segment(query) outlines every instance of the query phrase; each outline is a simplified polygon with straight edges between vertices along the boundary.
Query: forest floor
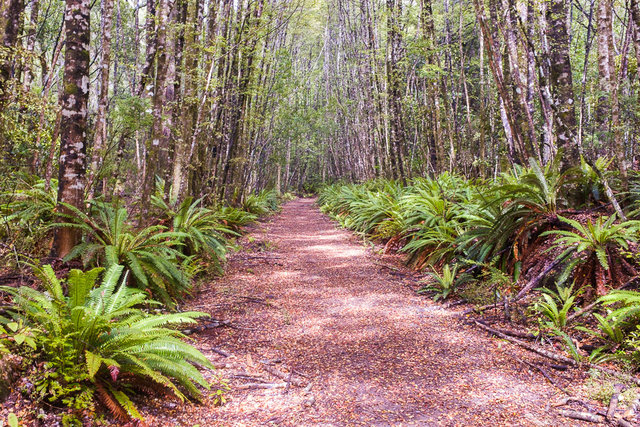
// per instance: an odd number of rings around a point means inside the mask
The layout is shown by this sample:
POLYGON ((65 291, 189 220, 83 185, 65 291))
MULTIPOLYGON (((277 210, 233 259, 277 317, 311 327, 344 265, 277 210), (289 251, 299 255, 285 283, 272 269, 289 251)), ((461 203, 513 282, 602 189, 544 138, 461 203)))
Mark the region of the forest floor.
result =
POLYGON ((202 405, 178 405, 159 398, 145 403, 143 410, 149 425, 277 425, 290 426, 313 425, 394 425, 581 425, 577 421, 560 417, 551 405, 565 397, 538 372, 525 365, 521 360, 534 361, 535 357, 468 324, 456 309, 449 309, 415 293, 419 276, 402 267, 398 256, 378 254, 351 233, 340 229, 316 208, 312 199, 299 199, 284 205, 282 213, 258 224, 242 240, 244 249, 230 256, 226 276, 204 286, 197 297, 182 309, 203 310, 219 321, 213 327, 192 335, 197 345, 218 366, 217 375, 227 379, 231 388, 223 405, 215 407, 213 395, 206 398, 202 405))

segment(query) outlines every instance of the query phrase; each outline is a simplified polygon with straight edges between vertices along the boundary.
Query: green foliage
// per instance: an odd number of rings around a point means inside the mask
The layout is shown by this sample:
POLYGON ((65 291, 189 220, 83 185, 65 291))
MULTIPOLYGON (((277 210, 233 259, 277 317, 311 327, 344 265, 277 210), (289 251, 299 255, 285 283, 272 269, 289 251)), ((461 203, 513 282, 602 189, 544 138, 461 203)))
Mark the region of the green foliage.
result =
POLYGON ((52 180, 51 184, 48 189, 44 180, 37 180, 33 182, 30 178, 16 183, 16 188, 5 192, 0 195, 0 211, 2 227, 0 233, 4 241, 18 254, 24 254, 39 255, 42 250, 46 249, 46 245, 42 245, 50 231, 48 227, 55 219, 55 211, 57 199, 57 180, 52 180))
POLYGON ((576 296, 573 291, 573 286, 569 287, 558 287, 557 292, 547 289, 543 289, 542 299, 534 304, 534 309, 547 319, 546 325, 553 329, 562 330, 566 327, 568 314, 575 305, 576 296))
POLYGON ((87 272, 72 269, 65 283, 58 279, 50 265, 36 271, 44 288, 44 292, 27 287, 16 288, 2 287, 3 291, 13 296, 15 305, 12 315, 16 321, 24 322, 36 331, 35 338, 38 359, 44 361, 44 370, 35 372, 36 395, 40 398, 78 410, 91 408, 98 392, 110 409, 133 418, 141 418, 127 395, 141 378, 173 392, 181 400, 186 395, 197 398, 201 395, 197 386, 208 388, 208 383, 194 365, 212 368, 211 363, 197 350, 182 341, 183 335, 170 327, 190 323, 207 314, 195 312, 167 314, 149 314, 137 307, 153 303, 142 290, 127 287, 122 265, 112 265, 105 273, 100 286, 94 286, 103 269, 96 268, 87 272), (64 295, 65 284, 69 295, 64 295))
POLYGON ((433 282, 419 290, 418 293, 431 292, 436 292, 433 298, 435 302, 440 299, 445 300, 455 291, 457 286, 463 283, 464 279, 463 277, 459 278, 456 277, 458 272, 458 265, 451 268, 447 263, 443 268, 442 274, 440 274, 435 270, 428 274, 433 282))
POLYGON ((636 240, 634 233, 640 225, 640 221, 628 221, 614 225, 615 219, 615 214, 608 217, 597 217, 595 224, 589 218, 585 226, 577 221, 560 216, 558 218, 570 226, 576 231, 552 230, 542 235, 556 235, 561 236, 555 240, 555 245, 573 251, 578 255, 585 253, 587 260, 590 255, 595 255, 599 263, 605 270, 609 270, 608 252, 612 247, 619 248, 628 249, 628 242, 636 240))
POLYGON ((555 216, 560 208, 566 206, 566 200, 562 194, 567 175, 560 172, 558 157, 555 162, 542 167, 534 160, 530 158, 530 169, 515 167, 509 173, 503 174, 501 179, 504 183, 494 189, 494 196, 487 201, 488 205, 479 217, 481 226, 487 227, 480 233, 475 232, 472 236, 467 237, 467 242, 470 237, 478 239, 475 245, 482 256, 492 258, 499 255, 503 259, 517 261, 521 260, 521 253, 526 246, 533 233, 540 233, 555 216))
POLYGON ((262 216, 276 212, 279 208, 279 203, 277 193, 273 190, 268 190, 264 189, 257 194, 251 194, 246 197, 242 205, 243 210, 251 214, 258 216, 262 216))
POLYGON ((563 258, 567 255, 573 253, 574 257, 565 270, 565 274, 579 266, 585 266, 577 272, 580 286, 589 284, 596 287, 601 296, 605 291, 605 272, 609 272, 611 268, 609 260, 621 257, 621 249, 629 249, 629 242, 636 241, 636 235, 640 221, 627 221, 615 224, 615 214, 608 217, 598 217, 594 223, 589 218, 585 225, 575 220, 559 216, 560 220, 570 226, 573 230, 550 230, 541 235, 548 235, 559 236, 554 242, 554 247, 559 247, 565 250, 558 256, 563 258), (595 282, 590 278, 595 277, 595 282))
POLYGON ((184 255, 208 255, 213 262, 218 272, 222 272, 221 264, 225 259, 227 239, 225 235, 238 235, 235 231, 223 224, 215 211, 202 206, 202 199, 195 200, 191 197, 185 198, 175 209, 168 205, 162 198, 155 196, 151 198, 155 206, 159 208, 172 224, 172 230, 181 234, 177 238, 182 244, 182 251, 184 255))
POLYGON ((234 207, 224 206, 214 211, 215 217, 224 225, 236 233, 244 226, 249 224, 257 219, 256 215, 239 209, 234 207))
POLYGON ((185 245, 184 241, 194 237, 184 232, 171 231, 164 225, 153 225, 138 231, 129 223, 127 209, 114 205, 93 200, 90 214, 86 214, 71 206, 67 206, 72 213, 69 217, 71 222, 58 225, 68 227, 74 227, 83 231, 85 235, 84 241, 75 247, 67 256, 66 260, 81 257, 86 265, 92 261, 107 268, 119 264, 125 266, 137 286, 143 289, 149 289, 153 295, 171 306, 174 299, 179 299, 192 288, 190 278, 179 266, 184 256, 181 250, 185 245))

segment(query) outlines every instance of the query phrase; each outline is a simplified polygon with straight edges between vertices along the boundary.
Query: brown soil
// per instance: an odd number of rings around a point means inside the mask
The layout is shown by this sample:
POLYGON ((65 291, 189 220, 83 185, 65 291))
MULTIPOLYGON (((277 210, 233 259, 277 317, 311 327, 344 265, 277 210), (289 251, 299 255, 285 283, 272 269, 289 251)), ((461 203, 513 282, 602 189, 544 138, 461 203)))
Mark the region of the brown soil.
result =
POLYGON ((269 222, 259 224, 245 239, 245 250, 232 256, 225 276, 206 287, 186 308, 208 312, 216 319, 231 323, 195 334, 197 345, 219 368, 216 374, 228 379, 231 389, 223 406, 214 406, 212 395, 201 405, 178 405, 157 400, 144 410, 149 425, 305 425, 341 426, 346 425, 579 425, 576 421, 558 416, 551 405, 564 396, 538 372, 533 371, 517 359, 532 360, 532 356, 469 325, 456 312, 415 293, 415 277, 407 270, 397 266, 396 257, 377 255, 348 231, 340 230, 314 207, 314 200, 302 199, 285 204, 282 213, 269 222), (267 384, 276 388, 256 388, 255 384, 267 384), (231 356, 224 357, 213 350, 221 350, 231 356))

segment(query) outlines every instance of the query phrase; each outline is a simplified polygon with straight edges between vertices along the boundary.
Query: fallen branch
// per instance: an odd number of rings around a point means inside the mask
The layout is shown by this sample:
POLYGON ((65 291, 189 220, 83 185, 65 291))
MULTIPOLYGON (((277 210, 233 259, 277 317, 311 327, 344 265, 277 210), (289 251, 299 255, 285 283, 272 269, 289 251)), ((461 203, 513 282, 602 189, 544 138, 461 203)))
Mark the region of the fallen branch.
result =
POLYGON ((606 419, 602 416, 598 415, 587 412, 583 412, 571 410, 560 410, 559 413, 563 416, 574 419, 596 423, 603 423, 606 419))
POLYGON ((282 383, 250 383, 242 385, 241 385, 236 388, 243 389, 255 389, 257 388, 261 389, 265 389, 284 388, 286 384, 282 383))
POLYGON ((210 350, 224 357, 230 357, 231 355, 231 354, 223 350, 213 347, 211 347, 210 350))
POLYGON ((284 392, 283 390, 283 394, 287 394, 290 388, 293 374, 294 373, 292 369, 289 374, 286 382, 286 386, 284 392))
POLYGON ((561 355, 556 354, 520 340, 516 338, 509 336, 495 329, 485 325, 477 321, 474 321, 476 325, 485 330, 499 337, 511 342, 519 345, 540 355, 559 362, 573 366, 578 366, 577 362, 572 359, 566 357, 561 355))
POLYGON ((535 288, 552 270, 563 262, 572 252, 569 252, 556 259, 540 273, 525 285, 520 291, 520 292, 509 302, 513 304, 527 294, 531 290, 535 288))
MULTIPOLYGON (((568 316, 566 322, 569 323, 574 319, 583 315, 591 311, 598 305, 599 301, 594 301, 594 302, 585 307, 577 312, 572 314, 568 316)), ((626 288, 632 284, 640 278, 640 276, 635 276, 629 280, 624 284, 618 288, 615 289, 622 290, 626 288)))
MULTIPOLYGON (((481 328, 499 337, 529 350, 547 358, 567 364, 576 367, 581 365, 578 362, 565 356, 559 355, 507 335, 499 331, 474 320, 475 324, 481 328)), ((587 363, 582 366, 590 368, 596 369, 627 381, 632 382, 640 386, 640 379, 608 368, 593 364, 587 363)))
POLYGON ((588 364, 588 367, 599 370, 623 380, 628 381, 640 386, 640 379, 630 375, 622 373, 612 369, 593 364, 588 364))
POLYGON ((565 398, 558 402, 551 405, 551 406, 555 408, 566 405, 571 402, 579 404, 587 409, 588 411, 593 412, 599 412, 596 408, 596 410, 590 405, 584 402, 579 399, 570 396, 570 397, 565 398))
POLYGON ((493 303, 495 304, 490 304, 483 306, 479 307, 475 307, 468 309, 461 313, 462 316, 470 314, 474 312, 481 313, 487 310, 494 308, 498 308, 498 303, 493 303))
POLYGON ((614 415, 616 410, 618 406, 620 393, 624 390, 624 385, 620 384, 615 384, 613 393, 610 400, 609 406, 607 412, 606 417, 609 422, 614 422, 614 415))
POLYGON ((630 419, 634 417, 640 408, 640 396, 633 401, 629 407, 625 412, 623 415, 624 420, 625 419, 630 419))
POLYGON ((263 369, 272 375, 286 381, 288 380, 293 385, 297 387, 301 387, 305 385, 302 381, 291 377, 290 379, 291 375, 283 372, 272 366, 263 363, 263 369))
POLYGON ((453 307, 467 303, 468 302, 464 299, 461 300, 452 302, 451 302, 445 305, 444 308, 448 309, 453 307))
POLYGON ((551 377, 545 369, 540 366, 536 364, 532 364, 528 362, 524 361, 526 364, 539 370, 546 379, 555 387, 564 393, 564 394, 569 395, 571 394, 566 389, 561 386, 552 378, 551 377))
POLYGON ((261 304, 269 306, 270 304, 269 302, 262 298, 250 296, 236 296, 236 298, 243 299, 248 303, 252 303, 261 304))
POLYGON ((567 390, 562 387, 554 380, 550 376, 541 366, 528 362, 514 355, 510 354, 511 357, 523 364, 531 368, 534 368, 541 372, 542 374, 550 383, 561 391, 569 396, 572 396, 567 390))
POLYGON ((230 375, 229 378, 235 379, 250 380, 256 382, 265 384, 270 382, 267 380, 265 380, 261 378, 243 374, 233 374, 235 375, 230 375))
POLYGON ((633 427, 636 425, 626 420, 621 418, 617 420, 617 425, 620 427, 633 427))
MULTIPOLYGON (((507 335, 521 338, 534 339, 536 338, 533 334, 524 332, 511 330, 494 326, 491 326, 494 329, 507 335)), ((478 320, 474 320, 486 326, 490 326, 482 320, 477 319, 478 320)))

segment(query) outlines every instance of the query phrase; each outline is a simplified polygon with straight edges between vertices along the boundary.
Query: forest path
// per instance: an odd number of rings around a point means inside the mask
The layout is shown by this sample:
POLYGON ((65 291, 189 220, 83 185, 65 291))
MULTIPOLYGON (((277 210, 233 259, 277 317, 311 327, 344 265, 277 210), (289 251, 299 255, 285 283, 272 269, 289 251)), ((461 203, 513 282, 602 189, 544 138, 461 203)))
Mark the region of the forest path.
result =
POLYGON ((226 275, 206 287, 186 308, 210 312, 213 318, 230 321, 231 326, 213 328, 195 335, 197 346, 219 366, 218 373, 229 380, 231 387, 226 404, 215 408, 210 397, 203 405, 176 405, 157 401, 157 410, 147 409, 148 420, 151 425, 288 425, 368 425, 578 425, 565 418, 557 418, 548 406, 562 397, 538 372, 532 372, 514 357, 529 358, 517 349, 463 323, 456 313, 415 294, 412 273, 404 269, 384 267, 381 261, 392 257, 376 255, 350 233, 336 228, 335 224, 319 212, 311 199, 299 199, 285 205, 281 214, 264 223, 259 223, 244 240, 244 250, 231 256, 226 275), (212 348, 229 353, 229 358, 218 354, 212 348), (284 385, 290 377, 292 386, 284 385))

